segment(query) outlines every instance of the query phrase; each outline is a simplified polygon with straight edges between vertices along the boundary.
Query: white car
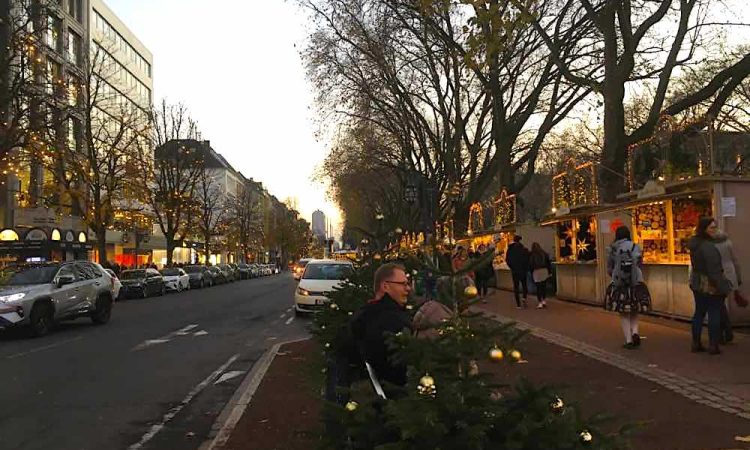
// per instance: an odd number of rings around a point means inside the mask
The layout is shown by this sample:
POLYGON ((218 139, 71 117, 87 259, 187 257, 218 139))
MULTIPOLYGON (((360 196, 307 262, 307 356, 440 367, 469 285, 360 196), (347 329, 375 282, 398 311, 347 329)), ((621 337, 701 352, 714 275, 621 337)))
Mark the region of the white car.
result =
POLYGON ((190 289, 190 276, 181 268, 165 268, 160 271, 163 277, 165 286, 167 290, 179 292, 190 289))
POLYGON ((304 271, 306 264, 312 259, 308 258, 303 258, 298 261, 294 266, 293 271, 293 277, 295 281, 299 281, 301 278, 302 274, 304 271))
POLYGON ((317 260, 313 259, 308 262, 298 284, 295 294, 295 314, 307 313, 311 313, 323 307, 329 300, 328 295, 334 288, 342 284, 344 279, 350 275, 353 271, 353 267, 352 263, 348 261, 332 260, 317 260))
POLYGON ((119 279, 114 272, 110 269, 103 269, 109 275, 112 280, 112 297, 115 301, 118 299, 120 290, 122 286, 122 284, 119 279))

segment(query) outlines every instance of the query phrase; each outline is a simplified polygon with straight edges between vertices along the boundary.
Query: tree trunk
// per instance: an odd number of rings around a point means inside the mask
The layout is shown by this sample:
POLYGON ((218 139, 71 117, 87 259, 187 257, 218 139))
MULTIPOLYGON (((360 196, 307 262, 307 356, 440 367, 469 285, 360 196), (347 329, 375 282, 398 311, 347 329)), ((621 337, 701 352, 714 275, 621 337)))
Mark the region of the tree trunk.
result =
POLYGON ((617 196, 625 190, 625 179, 627 156, 625 125, 624 96, 624 85, 617 80, 613 80, 604 85, 604 145, 601 163, 604 167, 598 172, 601 200, 605 202, 614 202, 617 196), (614 175, 619 173, 621 176, 614 175))
POLYGON ((211 256, 210 249, 210 237, 208 237, 204 236, 204 249, 206 256, 206 264, 208 264, 210 260, 210 254, 211 256))
POLYGON ((168 237, 167 235, 166 239, 167 249, 167 266, 171 266, 173 263, 173 252, 176 246, 174 237, 168 237))
POLYGON ((106 243, 106 228, 100 227, 94 231, 95 233, 97 241, 98 263, 101 264, 107 262, 106 243))

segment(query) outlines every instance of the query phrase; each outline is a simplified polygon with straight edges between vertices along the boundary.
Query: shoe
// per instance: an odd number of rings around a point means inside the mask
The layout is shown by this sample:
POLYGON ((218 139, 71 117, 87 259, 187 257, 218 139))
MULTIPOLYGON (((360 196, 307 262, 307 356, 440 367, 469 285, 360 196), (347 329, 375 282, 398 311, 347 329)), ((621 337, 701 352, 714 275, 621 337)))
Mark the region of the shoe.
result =
POLYGON ((641 343, 641 339, 638 333, 632 335, 632 341, 635 347, 639 347, 641 343))
POLYGON ((538 309, 542 309, 544 308, 544 304, 542 303, 538 303, 536 308, 538 309))
POLYGON ((726 343, 730 343, 733 341, 734 337, 733 332, 729 331, 724 333, 723 338, 725 342, 726 343))
POLYGON ((543 308, 547 308, 547 306, 546 301, 543 301, 542 304, 543 308))
POLYGON ((522 304, 523 306, 523 308, 528 308, 528 303, 526 299, 524 299, 522 304))
POLYGON ((623 348, 628 349, 635 349, 636 347, 636 345, 634 343, 630 342, 623 344, 623 348))
POLYGON ((691 348, 691 352, 695 353, 704 352, 707 350, 702 346, 703 345, 699 342, 693 342, 691 348))
POLYGON ((717 355, 721 354, 721 350, 720 350, 718 345, 716 344, 712 345, 709 345, 708 354, 713 355, 717 355))

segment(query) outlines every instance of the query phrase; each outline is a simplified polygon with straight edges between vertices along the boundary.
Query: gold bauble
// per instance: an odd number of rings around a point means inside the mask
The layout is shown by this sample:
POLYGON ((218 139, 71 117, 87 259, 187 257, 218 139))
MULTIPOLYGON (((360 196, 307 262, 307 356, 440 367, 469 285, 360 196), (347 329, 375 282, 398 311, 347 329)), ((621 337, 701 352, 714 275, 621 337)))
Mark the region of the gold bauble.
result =
POLYGON ((348 401, 350 402, 346 403, 345 408, 347 411, 351 412, 355 411, 358 407, 358 403, 354 401, 348 401))
POLYGON ((498 348, 494 348, 490 350, 489 355, 490 359, 494 361, 500 361, 504 358, 504 354, 502 350, 498 348))
POLYGON ((330 303, 329 305, 330 309, 334 310, 338 310, 339 308, 339 306, 335 303, 330 303))
POLYGON ((558 397, 550 403, 550 406, 553 411, 561 411, 564 407, 564 402, 558 397))
POLYGON ((592 435, 589 431, 585 430, 579 434, 580 438, 583 443, 589 443, 593 440, 593 436, 592 435))
POLYGON ((381 259, 381 255, 378 253, 377 253, 372 257, 376 260, 380 260, 381 259))
POLYGON ((472 298, 477 296, 478 295, 478 291, 476 287, 474 286, 467 286, 464 290, 464 295, 469 298, 472 298))
POLYGON ((520 361, 522 356, 520 352, 517 350, 512 350, 510 353, 511 358, 512 358, 516 361, 520 361))
POLYGON ((420 385, 424 387, 430 387, 434 386, 435 382, 433 378, 430 375, 426 374, 420 380, 420 385))

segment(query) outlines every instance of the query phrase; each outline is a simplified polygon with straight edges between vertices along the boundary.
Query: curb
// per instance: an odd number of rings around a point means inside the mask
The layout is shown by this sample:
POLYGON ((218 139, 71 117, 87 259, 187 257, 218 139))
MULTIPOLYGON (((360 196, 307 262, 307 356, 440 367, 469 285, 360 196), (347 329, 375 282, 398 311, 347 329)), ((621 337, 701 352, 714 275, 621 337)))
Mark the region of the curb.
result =
POLYGON ((309 340, 308 337, 276 343, 259 358, 223 409, 210 431, 207 440, 200 446, 198 450, 217 450, 225 445, 261 383, 272 362, 283 345, 309 340))

